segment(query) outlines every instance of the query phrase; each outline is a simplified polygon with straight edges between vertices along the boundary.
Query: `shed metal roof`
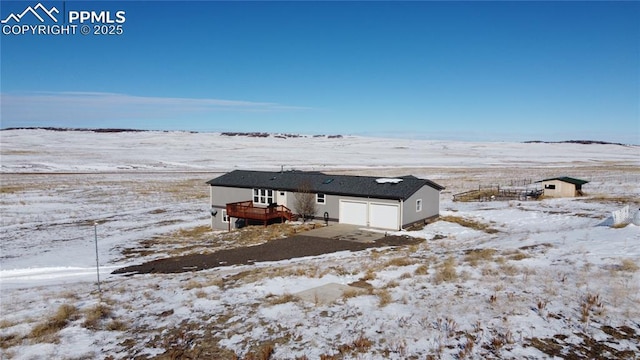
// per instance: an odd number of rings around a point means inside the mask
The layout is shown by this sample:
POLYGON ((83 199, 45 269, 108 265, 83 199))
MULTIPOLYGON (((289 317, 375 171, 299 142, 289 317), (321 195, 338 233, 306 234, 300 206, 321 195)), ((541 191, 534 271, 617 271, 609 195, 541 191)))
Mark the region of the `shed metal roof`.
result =
POLYGON ((286 191, 299 191, 302 187, 313 193, 319 193, 348 196, 403 200, 408 198, 425 185, 429 186, 439 191, 445 188, 427 179, 421 179, 411 175, 393 178, 403 179, 399 182, 375 182, 381 177, 340 175, 334 175, 317 172, 295 171, 274 172, 262 171, 235 170, 207 182, 211 186, 246 188, 262 188, 286 191))
POLYGON ((565 176, 561 177, 550 178, 538 181, 538 182, 542 182, 549 181, 557 180, 569 183, 576 185, 583 185, 589 182, 589 181, 579 179, 565 176))

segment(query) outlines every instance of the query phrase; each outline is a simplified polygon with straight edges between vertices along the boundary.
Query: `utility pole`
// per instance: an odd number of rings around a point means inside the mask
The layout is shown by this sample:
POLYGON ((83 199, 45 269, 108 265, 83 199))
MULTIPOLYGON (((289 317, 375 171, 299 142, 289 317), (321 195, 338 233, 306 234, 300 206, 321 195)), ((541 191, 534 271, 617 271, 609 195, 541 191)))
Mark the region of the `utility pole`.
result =
POLYGON ((101 292, 100 284, 99 269, 99 262, 98 251, 97 232, 97 227, 98 223, 94 221, 94 237, 95 241, 96 259, 96 266, 97 280, 98 290, 100 294, 101 292))

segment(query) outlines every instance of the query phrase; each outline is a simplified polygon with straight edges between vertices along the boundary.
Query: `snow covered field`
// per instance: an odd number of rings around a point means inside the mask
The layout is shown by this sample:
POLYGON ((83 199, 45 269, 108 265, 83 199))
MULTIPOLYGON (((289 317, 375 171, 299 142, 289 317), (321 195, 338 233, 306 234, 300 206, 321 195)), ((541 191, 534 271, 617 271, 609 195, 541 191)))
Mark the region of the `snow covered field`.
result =
POLYGON ((640 356, 640 229, 633 225, 617 228, 600 226, 613 211, 630 204, 632 209, 640 208, 640 147, 614 145, 478 143, 351 137, 256 138, 205 133, 165 132, 109 133, 16 130, 0 132, 1 286, 0 359, 175 358, 225 358, 258 356, 273 347, 272 358, 400 359, 413 358, 536 358, 558 356, 633 358, 640 356), (426 240, 417 246, 340 253, 251 266, 237 266, 184 274, 119 276, 110 274, 113 269, 171 255, 175 252, 203 252, 220 245, 219 234, 207 231, 208 189, 204 182, 234 168, 275 170, 282 168, 384 176, 411 174, 431 179, 447 188, 441 195, 442 220, 406 234, 426 240), (452 202, 450 195, 484 185, 567 175, 588 180, 585 198, 473 203, 452 202), (301 301, 293 294, 330 283, 364 285, 365 294, 347 294, 330 303, 301 301), (98 234, 102 295, 96 292, 94 228, 98 234))

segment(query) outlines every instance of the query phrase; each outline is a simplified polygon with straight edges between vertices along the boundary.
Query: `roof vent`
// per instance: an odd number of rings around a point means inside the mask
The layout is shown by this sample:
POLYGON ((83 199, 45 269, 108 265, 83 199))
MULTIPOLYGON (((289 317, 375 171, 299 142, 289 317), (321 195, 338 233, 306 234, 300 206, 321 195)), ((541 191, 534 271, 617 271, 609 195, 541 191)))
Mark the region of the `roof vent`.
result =
POLYGON ((379 178, 375 181, 379 184, 383 184, 388 183, 393 184, 397 184, 403 181, 403 179, 399 178, 379 178))
POLYGON ((334 179, 332 178, 330 178, 325 180, 321 183, 324 184, 328 184, 334 181, 334 179))

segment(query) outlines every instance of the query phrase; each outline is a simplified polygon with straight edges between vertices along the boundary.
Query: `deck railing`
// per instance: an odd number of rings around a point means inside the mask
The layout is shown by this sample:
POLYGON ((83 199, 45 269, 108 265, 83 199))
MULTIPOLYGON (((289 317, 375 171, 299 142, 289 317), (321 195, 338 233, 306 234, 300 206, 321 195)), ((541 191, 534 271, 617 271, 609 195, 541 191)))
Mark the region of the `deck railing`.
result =
POLYGON ((269 220, 277 218, 291 220, 293 216, 292 210, 283 205, 276 205, 274 204, 266 207, 254 206, 253 201, 245 201, 241 202, 231 203, 226 204, 226 208, 227 216, 242 219, 255 220, 262 221, 266 224, 269 220))

